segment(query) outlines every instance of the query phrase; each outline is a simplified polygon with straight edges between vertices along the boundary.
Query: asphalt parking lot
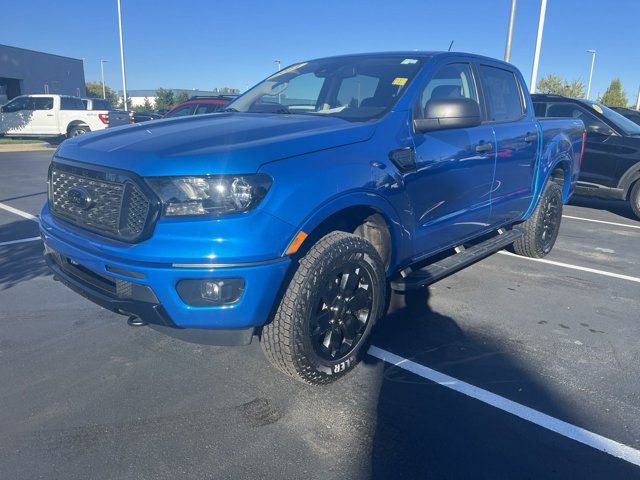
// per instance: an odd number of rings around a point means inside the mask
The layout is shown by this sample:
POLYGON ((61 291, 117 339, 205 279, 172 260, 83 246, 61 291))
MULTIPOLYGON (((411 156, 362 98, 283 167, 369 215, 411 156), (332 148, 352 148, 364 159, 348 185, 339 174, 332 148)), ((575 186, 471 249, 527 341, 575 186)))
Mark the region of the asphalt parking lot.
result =
POLYGON ((125 318, 99 308, 52 280, 44 265, 35 217, 46 196, 45 178, 51 152, 0 153, 0 436, 0 477, 10 479, 57 478, 199 478, 336 478, 640 478, 640 267, 640 225, 629 209, 617 203, 579 199, 566 206, 558 244, 544 263, 499 253, 443 281, 405 302, 397 298, 374 334, 372 355, 343 381, 321 388, 306 387, 281 375, 266 362, 257 343, 241 348, 206 347, 179 342, 147 328, 128 327, 125 318))

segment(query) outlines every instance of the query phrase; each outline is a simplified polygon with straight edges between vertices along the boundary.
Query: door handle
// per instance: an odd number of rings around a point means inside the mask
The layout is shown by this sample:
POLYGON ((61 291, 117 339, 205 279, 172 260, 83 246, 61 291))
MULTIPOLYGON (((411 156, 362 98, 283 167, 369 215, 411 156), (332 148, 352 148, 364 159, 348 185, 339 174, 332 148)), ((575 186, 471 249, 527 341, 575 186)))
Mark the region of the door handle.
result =
POLYGON ((531 143, 537 140, 538 137, 537 134, 535 134, 527 133, 525 137, 524 136, 524 141, 527 143, 531 143))
POLYGON ((481 153, 491 151, 493 148, 493 144, 489 142, 481 144, 480 144, 476 146, 476 152, 481 153))
POLYGON ((46 116, 51 117, 55 116, 53 115, 55 114, 46 114, 46 116))

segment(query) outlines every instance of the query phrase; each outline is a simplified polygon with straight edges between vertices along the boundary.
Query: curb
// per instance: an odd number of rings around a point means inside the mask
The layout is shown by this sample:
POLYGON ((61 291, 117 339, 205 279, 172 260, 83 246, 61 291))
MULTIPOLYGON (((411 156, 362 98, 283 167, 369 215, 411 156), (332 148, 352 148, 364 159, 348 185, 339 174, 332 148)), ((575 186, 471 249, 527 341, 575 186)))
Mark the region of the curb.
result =
POLYGON ((38 142, 36 143, 10 144, 0 144, 0 153, 9 152, 32 151, 54 150, 56 147, 46 142, 38 142))

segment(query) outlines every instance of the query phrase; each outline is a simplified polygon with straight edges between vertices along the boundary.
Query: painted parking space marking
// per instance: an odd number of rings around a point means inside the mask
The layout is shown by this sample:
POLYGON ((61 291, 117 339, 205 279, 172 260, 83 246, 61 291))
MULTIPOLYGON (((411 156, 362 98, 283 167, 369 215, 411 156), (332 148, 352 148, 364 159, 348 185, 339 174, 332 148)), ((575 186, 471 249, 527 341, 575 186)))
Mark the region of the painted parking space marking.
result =
POLYGON ((0 209, 2 209, 9 212, 20 216, 27 219, 37 222, 39 222, 38 217, 33 215, 29 213, 15 208, 10 206, 3 203, 0 203, 0 209))
POLYGON ((633 225, 621 223, 592 219, 567 215, 562 214, 562 217, 574 220, 593 222, 595 223, 604 224, 615 226, 631 228, 636 229, 640 229, 640 225, 633 225))
POLYGON ((17 244, 29 242, 40 241, 42 237, 29 237, 29 238, 0 242, 0 247, 3 246, 17 244))
POLYGON ((390 364, 403 369, 440 385, 475 399, 561 435, 598 450, 636 465, 640 466, 640 451, 631 447, 556 418, 493 393, 432 369, 408 359, 399 356, 375 346, 370 346, 368 353, 373 356, 390 364))
POLYGON ((546 259, 540 259, 521 256, 504 250, 497 253, 520 259, 526 260, 558 266, 565 268, 587 272, 620 279, 640 283, 640 277, 636 277, 607 271, 565 263, 546 259))

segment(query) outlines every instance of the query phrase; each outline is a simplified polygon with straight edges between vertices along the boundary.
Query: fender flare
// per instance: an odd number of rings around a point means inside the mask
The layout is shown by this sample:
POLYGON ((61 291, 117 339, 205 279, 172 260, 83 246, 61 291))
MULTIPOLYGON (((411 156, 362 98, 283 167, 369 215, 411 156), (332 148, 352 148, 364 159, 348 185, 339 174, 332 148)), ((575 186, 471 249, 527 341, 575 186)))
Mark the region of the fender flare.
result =
POLYGON ((626 170, 619 181, 618 186, 624 193, 625 200, 629 194, 632 185, 638 180, 640 180, 640 161, 633 165, 626 170))

